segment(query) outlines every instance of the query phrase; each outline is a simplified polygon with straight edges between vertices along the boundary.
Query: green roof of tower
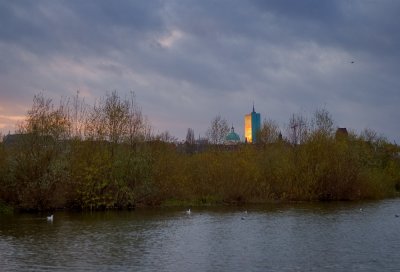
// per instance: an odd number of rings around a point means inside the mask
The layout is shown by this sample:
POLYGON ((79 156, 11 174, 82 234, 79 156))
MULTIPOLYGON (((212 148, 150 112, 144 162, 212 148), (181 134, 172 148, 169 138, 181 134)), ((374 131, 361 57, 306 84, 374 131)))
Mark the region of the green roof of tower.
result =
POLYGON ((240 141, 240 138, 238 134, 234 132, 234 129, 232 125, 231 132, 226 136, 225 140, 227 141, 238 142, 240 141))

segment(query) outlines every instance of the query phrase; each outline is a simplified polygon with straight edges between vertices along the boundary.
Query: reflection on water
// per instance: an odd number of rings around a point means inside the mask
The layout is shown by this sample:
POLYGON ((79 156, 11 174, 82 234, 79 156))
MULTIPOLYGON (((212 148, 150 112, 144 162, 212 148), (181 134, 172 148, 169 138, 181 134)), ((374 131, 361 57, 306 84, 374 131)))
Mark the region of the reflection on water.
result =
POLYGON ((144 209, 128 212, 70 213, 59 212, 55 214, 53 222, 48 222, 45 216, 25 215, 4 216, 0 217, 0 271, 7 271, 149 271, 398 271, 400 267, 400 217, 394 216, 400 213, 400 199, 387 201, 364 203, 336 203, 272 204, 264 206, 202 208, 192 208, 192 215, 187 215, 184 209, 144 209))

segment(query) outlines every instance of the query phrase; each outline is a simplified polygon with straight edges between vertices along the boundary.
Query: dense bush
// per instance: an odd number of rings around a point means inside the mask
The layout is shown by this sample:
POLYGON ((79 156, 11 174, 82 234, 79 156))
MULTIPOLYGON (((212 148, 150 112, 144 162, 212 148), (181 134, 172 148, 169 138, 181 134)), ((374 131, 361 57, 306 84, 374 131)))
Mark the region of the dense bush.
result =
POLYGON ((162 137, 150 137, 148 126, 133 100, 122 99, 114 92, 92 108, 77 111, 78 100, 74 101, 72 109, 66 102, 55 108, 51 101, 41 96, 35 96, 32 110, 28 112, 27 121, 20 127, 17 141, 0 144, 0 204, 26 210, 41 210, 61 208, 92 209, 130 208, 137 205, 192 204, 239 203, 300 200, 310 201, 331 200, 355 200, 395 196, 400 188, 400 170, 399 147, 390 143, 368 131, 360 135, 351 134, 340 137, 334 135, 329 114, 323 110, 317 111, 314 127, 307 127, 303 118, 292 118, 294 123, 301 119, 302 129, 282 139, 275 123, 265 121, 258 145, 243 144, 232 147, 217 145, 196 151, 195 147, 186 152, 162 137))

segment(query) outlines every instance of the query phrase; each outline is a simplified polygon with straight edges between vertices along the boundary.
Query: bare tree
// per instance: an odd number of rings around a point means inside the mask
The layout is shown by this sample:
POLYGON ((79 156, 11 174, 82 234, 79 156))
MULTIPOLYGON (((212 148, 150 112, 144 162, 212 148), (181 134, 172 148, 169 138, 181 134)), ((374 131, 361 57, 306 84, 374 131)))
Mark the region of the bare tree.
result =
POLYGON ((66 173, 68 165, 65 154, 66 146, 64 140, 69 138, 70 124, 67 113, 67 104, 62 99, 58 108, 54 106, 51 99, 47 99, 41 93, 34 96, 32 108, 28 111, 26 120, 20 126, 17 132, 25 135, 19 137, 16 144, 13 148, 13 155, 15 159, 15 163, 10 170, 18 180, 18 197, 21 202, 21 206, 32 207, 39 209, 48 208, 54 200, 54 193, 59 187, 63 180, 68 178, 66 173))
POLYGON ((378 138, 378 133, 374 130, 367 128, 363 130, 360 135, 363 140, 367 142, 375 142, 378 138))
POLYGON ((361 132, 360 137, 361 139, 367 142, 375 144, 381 144, 387 142, 387 140, 385 136, 383 135, 379 135, 375 130, 368 128, 366 128, 361 132))
POLYGON ((165 131, 155 136, 154 139, 157 140, 170 143, 175 143, 179 140, 177 138, 172 135, 171 135, 169 131, 165 131))
POLYGON ((190 145, 194 145, 195 144, 195 140, 194 131, 192 128, 188 128, 187 134, 186 137, 186 143, 190 145))
POLYGON ((107 136, 109 141, 113 143, 119 143, 123 141, 128 132, 129 112, 129 102, 126 100, 122 100, 114 90, 110 95, 107 95, 104 105, 103 120, 105 123, 107 136))
POLYGON ((261 129, 259 132, 258 138, 261 144, 262 143, 266 144, 271 143, 273 143, 279 140, 280 136, 280 132, 278 124, 274 121, 272 120, 268 120, 264 119, 261 129))
POLYGON ((85 138, 92 140, 107 140, 105 128, 105 122, 104 124, 103 119, 102 106, 101 101, 96 101, 94 105, 89 109, 87 117, 85 120, 84 132, 85 138))
POLYGON ((59 107, 55 109, 51 99, 44 98, 43 94, 36 94, 33 99, 33 104, 32 108, 28 111, 27 115, 27 119, 19 126, 18 133, 27 133, 34 134, 38 136, 50 136, 56 139, 63 139, 67 138, 68 133, 70 124, 65 111, 65 106, 61 101, 59 107))
POLYGON ((222 118, 220 114, 219 114, 212 120, 210 128, 207 130, 206 134, 208 139, 211 144, 221 144, 224 142, 225 138, 229 131, 228 121, 227 123, 226 119, 222 118))
POLYGON ((138 141, 142 141, 146 140, 149 136, 150 132, 150 127, 148 124, 147 120, 143 117, 141 109, 136 102, 136 98, 135 93, 131 90, 130 96, 128 100, 129 101, 128 126, 128 143, 132 145, 133 144, 138 141))
POLYGON ((330 113, 324 108, 319 108, 314 112, 314 116, 312 122, 314 132, 321 133, 327 136, 329 136, 333 135, 334 129, 333 127, 334 123, 333 119, 330 113))
POLYGON ((307 120, 304 116, 299 114, 297 115, 293 114, 289 121, 289 124, 287 128, 287 133, 289 142, 295 145, 304 143, 307 139, 309 134, 309 125, 307 120))
POLYGON ((84 127, 85 121, 87 117, 87 109, 88 107, 84 100, 85 99, 80 97, 80 92, 81 91, 77 90, 76 94, 72 99, 72 105, 70 105, 68 112, 69 119, 71 120, 71 130, 70 134, 71 134, 73 138, 79 139, 83 139, 82 138, 84 134, 84 127))
POLYGON ((136 103, 135 96, 132 91, 130 98, 122 99, 120 98, 116 91, 114 91, 103 99, 96 103, 89 113, 86 120, 85 131, 86 137, 99 140, 106 140, 115 143, 127 142, 131 145, 138 141, 142 141, 150 137, 150 127, 143 116, 140 108, 136 103))

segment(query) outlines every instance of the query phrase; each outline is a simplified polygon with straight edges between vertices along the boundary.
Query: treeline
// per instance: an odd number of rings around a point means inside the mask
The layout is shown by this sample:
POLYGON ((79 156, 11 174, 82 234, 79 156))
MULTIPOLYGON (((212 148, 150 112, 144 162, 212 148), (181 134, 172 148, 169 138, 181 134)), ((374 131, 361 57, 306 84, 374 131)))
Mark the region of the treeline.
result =
POLYGON ((359 135, 352 133, 335 133, 331 116, 325 109, 318 109, 310 121, 301 116, 292 116, 284 137, 274 121, 264 121, 257 144, 242 144, 231 147, 212 145, 200 152, 193 152, 195 141, 187 141, 184 148, 177 148, 168 132, 153 136, 150 127, 136 103, 134 95, 122 99, 116 92, 112 92, 92 106, 88 106, 79 96, 61 101, 58 106, 41 95, 34 96, 32 109, 28 112, 26 120, 13 137, 8 137, 0 146, 0 203, 24 210, 44 210, 61 208, 78 209, 99 209, 132 208, 138 205, 155 205, 178 204, 203 205, 219 203, 245 203, 299 200, 313 201, 324 200, 355 200, 396 196, 400 188, 400 168, 399 147, 378 136, 370 129, 359 135))

